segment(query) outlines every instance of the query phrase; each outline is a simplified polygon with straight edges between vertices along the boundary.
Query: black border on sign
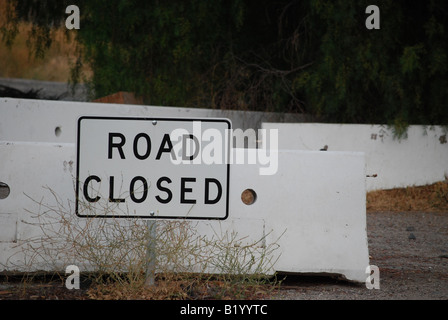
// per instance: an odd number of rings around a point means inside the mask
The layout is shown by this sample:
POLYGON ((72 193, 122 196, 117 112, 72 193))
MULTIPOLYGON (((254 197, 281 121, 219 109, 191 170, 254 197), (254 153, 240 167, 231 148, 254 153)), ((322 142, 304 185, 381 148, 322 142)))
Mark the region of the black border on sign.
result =
MULTIPOLYGON (((107 120, 121 120, 158 121, 188 121, 195 122, 193 121, 208 122, 223 122, 227 123, 229 131, 232 128, 230 120, 225 118, 216 118, 212 119, 204 118, 169 118, 147 117, 118 117, 96 116, 81 116, 78 120, 77 126, 76 169, 76 195, 75 212, 78 217, 83 218, 135 218, 160 220, 163 219, 172 219, 195 220, 226 220, 229 215, 229 191, 230 169, 230 160, 227 164, 227 176, 226 199, 226 208, 224 217, 195 217, 163 216, 129 215, 80 215, 78 212, 79 189, 80 143, 80 133, 81 121, 84 119, 107 120)), ((230 155, 230 139, 234 139, 231 135, 228 140, 228 146, 229 150, 228 155, 230 155)))

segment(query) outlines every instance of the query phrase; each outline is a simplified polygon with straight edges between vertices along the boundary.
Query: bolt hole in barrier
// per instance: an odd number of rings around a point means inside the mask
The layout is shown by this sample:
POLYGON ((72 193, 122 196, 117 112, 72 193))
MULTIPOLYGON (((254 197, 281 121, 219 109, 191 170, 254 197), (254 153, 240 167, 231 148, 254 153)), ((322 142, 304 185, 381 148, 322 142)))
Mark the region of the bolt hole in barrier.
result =
POLYGON ((57 126, 55 129, 55 136, 58 137, 60 136, 62 131, 60 126, 57 126))
POLYGON ((251 205, 256 202, 257 195, 255 191, 251 189, 247 189, 242 192, 241 197, 242 202, 247 205, 251 205))
POLYGON ((0 182, 0 199, 4 199, 8 197, 10 193, 10 189, 8 185, 6 183, 0 182))

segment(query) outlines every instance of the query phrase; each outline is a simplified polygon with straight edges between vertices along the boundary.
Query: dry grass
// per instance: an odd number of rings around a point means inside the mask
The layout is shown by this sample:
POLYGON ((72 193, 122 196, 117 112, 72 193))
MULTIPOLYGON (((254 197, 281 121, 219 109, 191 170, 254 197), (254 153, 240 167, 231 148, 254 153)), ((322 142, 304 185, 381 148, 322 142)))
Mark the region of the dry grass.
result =
POLYGON ((97 218, 112 212, 116 213, 125 210, 115 203, 80 203, 79 209, 81 213, 85 210, 97 217, 79 219, 73 211, 74 204, 71 200, 66 201, 49 188, 45 187, 49 195, 39 200, 30 199, 36 205, 31 209, 24 209, 30 214, 26 223, 30 227, 29 238, 17 243, 18 251, 7 262, 10 267, 22 271, 27 275, 33 275, 36 270, 60 270, 61 276, 66 266, 75 264, 90 281, 87 298, 94 299, 256 299, 268 294, 277 288, 279 283, 272 275, 271 270, 277 259, 278 243, 265 243, 266 234, 260 239, 248 240, 246 236, 220 226, 209 226, 206 235, 198 231, 198 222, 185 220, 148 222, 143 220, 123 217, 119 219, 110 218, 106 219, 97 218), (155 274, 155 286, 148 286, 147 271, 155 274))
POLYGON ((444 212, 448 212, 448 184, 446 181, 440 182, 430 185, 424 186, 401 188, 388 190, 381 190, 369 192, 367 194, 367 211, 421 211, 444 212))
POLYGON ((125 285, 116 282, 108 283, 100 283, 89 288, 87 294, 89 299, 100 300, 201 300, 223 300, 246 299, 246 300, 267 298, 275 292, 279 288, 280 282, 275 281, 255 282, 230 282, 225 280, 220 276, 211 276, 195 274, 181 274, 173 275, 167 274, 166 277, 162 275, 158 275, 154 286, 148 286, 142 285, 137 287, 125 285))

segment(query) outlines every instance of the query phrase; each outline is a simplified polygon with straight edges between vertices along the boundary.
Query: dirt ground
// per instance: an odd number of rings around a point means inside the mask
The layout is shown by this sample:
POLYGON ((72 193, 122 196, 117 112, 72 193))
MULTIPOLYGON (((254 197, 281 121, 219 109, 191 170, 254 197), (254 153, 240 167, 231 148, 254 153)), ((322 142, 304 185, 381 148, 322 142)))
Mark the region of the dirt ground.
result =
MULTIPOLYGON (((356 284, 330 277, 304 276, 288 276, 277 293, 266 298, 280 300, 448 300, 448 212, 367 212, 367 226, 370 260, 370 264, 378 266, 380 273, 380 289, 367 289, 365 284, 356 284)), ((81 290, 67 290, 60 279, 48 279, 26 284, 9 279, 0 281, 0 300, 20 299, 33 300, 48 299, 52 300, 79 299, 89 298, 82 284, 81 290)))

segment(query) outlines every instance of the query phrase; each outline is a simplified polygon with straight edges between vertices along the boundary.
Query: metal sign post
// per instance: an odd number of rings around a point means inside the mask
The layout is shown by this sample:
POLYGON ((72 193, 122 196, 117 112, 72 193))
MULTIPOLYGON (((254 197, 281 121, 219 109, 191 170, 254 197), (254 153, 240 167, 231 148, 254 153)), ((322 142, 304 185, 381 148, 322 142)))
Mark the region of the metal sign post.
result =
POLYGON ((157 224, 156 220, 147 220, 147 240, 146 263, 146 269, 145 286, 155 286, 155 281, 156 255, 156 242, 157 224))

